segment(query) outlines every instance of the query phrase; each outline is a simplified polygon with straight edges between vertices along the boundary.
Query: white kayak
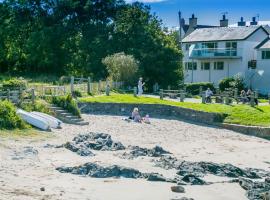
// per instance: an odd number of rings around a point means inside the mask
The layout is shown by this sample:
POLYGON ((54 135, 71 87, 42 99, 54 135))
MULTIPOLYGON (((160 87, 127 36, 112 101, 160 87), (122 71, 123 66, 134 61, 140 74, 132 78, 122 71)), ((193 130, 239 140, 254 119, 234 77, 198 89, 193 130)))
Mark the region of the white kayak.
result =
POLYGON ((44 113, 38 112, 31 112, 31 114, 33 114, 42 118, 48 122, 51 128, 61 128, 62 121, 61 121, 54 117, 44 113))
POLYGON ((25 111, 20 109, 18 109, 17 112, 18 115, 25 121, 31 125, 38 128, 42 130, 50 130, 50 126, 48 122, 42 118, 38 116, 25 111))

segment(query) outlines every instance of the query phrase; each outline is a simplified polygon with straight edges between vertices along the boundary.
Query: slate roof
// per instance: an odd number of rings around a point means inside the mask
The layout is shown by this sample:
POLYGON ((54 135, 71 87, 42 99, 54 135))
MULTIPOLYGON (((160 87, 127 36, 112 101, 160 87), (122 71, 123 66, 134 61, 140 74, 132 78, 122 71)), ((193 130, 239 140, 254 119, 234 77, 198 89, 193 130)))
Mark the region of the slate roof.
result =
POLYGON ((270 38, 269 37, 267 38, 263 41, 257 46, 256 45, 255 49, 270 49, 270 38))
POLYGON ((247 38, 248 37, 260 28, 263 28, 263 30, 267 32, 263 27, 261 26, 251 26, 247 27, 223 27, 207 28, 203 28, 197 29, 195 30, 184 38, 182 42, 184 43, 187 42, 197 42, 218 41, 237 40, 242 40, 247 38))

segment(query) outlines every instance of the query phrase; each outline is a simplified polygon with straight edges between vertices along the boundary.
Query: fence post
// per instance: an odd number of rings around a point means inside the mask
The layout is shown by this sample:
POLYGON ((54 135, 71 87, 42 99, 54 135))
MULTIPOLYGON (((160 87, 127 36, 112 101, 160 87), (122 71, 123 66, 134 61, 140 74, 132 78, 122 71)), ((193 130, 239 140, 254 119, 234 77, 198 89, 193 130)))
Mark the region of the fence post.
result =
POLYGON ((31 89, 31 100, 34 105, 35 102, 35 90, 33 89, 31 89))
POLYGON ((10 89, 8 89, 7 92, 7 100, 10 101, 10 89))
POLYGON ((160 89, 160 99, 163 100, 163 94, 164 96, 163 92, 163 89, 160 89))
POLYGON ((227 91, 225 94, 225 104, 228 105, 229 105, 229 95, 227 91))
POLYGON ((110 85, 108 84, 106 84, 106 90, 105 88, 106 96, 108 96, 110 95, 110 85))
POLYGON ((18 103, 20 106, 23 100, 23 91, 21 86, 20 85, 19 92, 18 99, 18 103))
POLYGON ((202 98, 202 103, 205 104, 206 102, 206 94, 202 92, 201 94, 202 98))
POLYGON ((185 94, 183 90, 180 90, 180 102, 184 102, 185 96, 185 94))
POLYGON ((199 95, 202 96, 203 89, 201 85, 199 88, 199 95))
POLYGON ((102 91, 101 90, 101 80, 99 80, 98 85, 98 92, 102 91))
POLYGON ((258 90, 255 90, 255 99, 258 99, 259 93, 258 95, 258 90))
POLYGON ((91 94, 91 79, 92 78, 88 77, 87 82, 87 93, 90 94, 91 94))
POLYGON ((73 97, 74 91, 74 76, 71 76, 71 84, 70 82, 71 86, 71 94, 73 97))
POLYGON ((250 104, 253 108, 255 105, 255 97, 253 92, 252 91, 251 96, 250 104))
POLYGON ((234 99, 236 100, 237 104, 239 103, 238 98, 238 90, 239 89, 235 88, 234 93, 234 99))
POLYGON ((133 91, 134 97, 137 97, 137 87, 134 87, 133 91))

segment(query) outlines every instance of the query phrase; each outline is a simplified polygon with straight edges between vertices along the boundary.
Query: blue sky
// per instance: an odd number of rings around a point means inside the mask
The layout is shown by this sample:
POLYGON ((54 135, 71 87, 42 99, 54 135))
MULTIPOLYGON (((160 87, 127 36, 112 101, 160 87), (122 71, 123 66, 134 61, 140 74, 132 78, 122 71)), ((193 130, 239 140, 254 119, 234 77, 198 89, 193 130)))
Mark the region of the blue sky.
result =
MULTIPOLYGON (((183 16, 187 21, 193 12, 198 18, 198 24, 211 24, 216 25, 218 24, 223 12, 228 12, 229 23, 234 23, 238 21, 242 15, 245 20, 251 20, 252 16, 257 16, 259 13, 259 19, 262 20, 270 21, 270 0, 141 0, 141 1, 151 6, 153 12, 155 12, 163 21, 165 25, 170 27, 178 25, 178 19, 177 14, 178 10, 181 10, 183 16)), ((125 0, 128 2, 132 2, 134 0, 125 0)))

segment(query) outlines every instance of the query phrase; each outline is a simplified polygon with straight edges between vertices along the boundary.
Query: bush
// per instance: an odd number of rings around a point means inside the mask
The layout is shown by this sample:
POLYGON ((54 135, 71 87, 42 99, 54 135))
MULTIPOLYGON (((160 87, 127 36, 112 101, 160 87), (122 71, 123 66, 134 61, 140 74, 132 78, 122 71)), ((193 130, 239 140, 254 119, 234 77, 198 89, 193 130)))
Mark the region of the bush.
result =
POLYGON ((219 84, 219 88, 221 91, 225 91, 227 89, 237 88, 239 92, 240 91, 244 89, 244 82, 243 78, 239 75, 234 76, 236 77, 225 78, 221 80, 219 84))
POLYGON ((47 105, 47 103, 43 100, 36 100, 34 104, 32 103, 23 103, 19 106, 24 110, 25 110, 29 112, 35 111, 49 114, 52 114, 50 110, 47 105))
POLYGON ((9 79, 11 80, 3 81, 3 82, 2 86, 4 90, 11 89, 9 90, 21 89, 19 88, 23 89, 26 89, 27 83, 27 81, 23 79, 9 79))
POLYGON ((138 66, 139 62, 131 55, 127 55, 124 53, 118 53, 108 56, 102 60, 102 62, 106 67, 108 72, 111 79, 115 81, 122 81, 126 83, 127 84, 133 84, 134 80, 135 81, 137 70, 138 72, 138 66))
POLYGON ((186 88, 186 91, 191 94, 194 95, 199 95, 200 89, 201 86, 203 90, 207 90, 207 88, 210 88, 213 92, 215 89, 213 83, 207 82, 199 82, 197 83, 193 83, 185 84, 186 88))
POLYGON ((79 117, 81 117, 80 111, 76 102, 72 97, 70 94, 66 96, 57 97, 53 97, 51 101, 54 104, 65 109, 71 113, 79 117))
POLYGON ((82 97, 83 96, 81 92, 79 90, 75 90, 73 94, 75 97, 82 97))
POLYGON ((7 101, 0 101, 0 129, 15 129, 17 128, 22 129, 27 127, 27 126, 23 120, 16 114, 16 108, 11 102, 7 101))

